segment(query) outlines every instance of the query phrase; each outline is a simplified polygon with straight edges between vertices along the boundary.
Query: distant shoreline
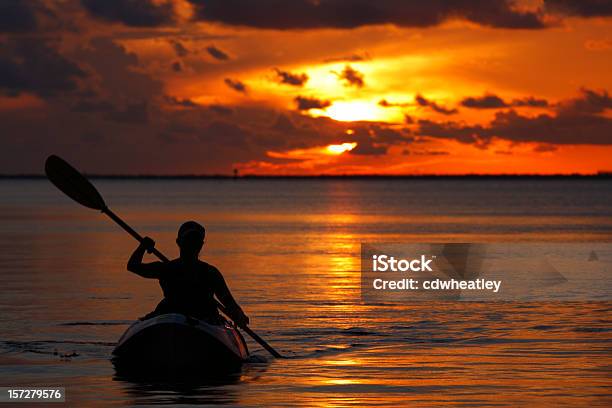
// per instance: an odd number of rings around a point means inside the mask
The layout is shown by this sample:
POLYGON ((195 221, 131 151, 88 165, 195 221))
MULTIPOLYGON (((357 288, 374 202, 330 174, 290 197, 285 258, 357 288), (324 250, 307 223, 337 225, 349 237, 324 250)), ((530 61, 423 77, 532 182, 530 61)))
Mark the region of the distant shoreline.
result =
MULTIPOLYGON (((378 175, 374 174, 370 175, 242 175, 238 176, 226 175, 146 175, 116 175, 90 174, 86 177, 93 179, 122 180, 198 180, 219 179, 256 180, 369 180, 433 179, 489 179, 502 180, 506 179, 510 180, 523 179, 612 179, 612 172, 602 172, 595 174, 552 174, 548 175, 526 174, 477 174, 437 175, 433 174, 413 175, 378 175)), ((23 179, 27 180, 46 179, 46 175, 34 174, 0 174, 0 180, 23 179)))

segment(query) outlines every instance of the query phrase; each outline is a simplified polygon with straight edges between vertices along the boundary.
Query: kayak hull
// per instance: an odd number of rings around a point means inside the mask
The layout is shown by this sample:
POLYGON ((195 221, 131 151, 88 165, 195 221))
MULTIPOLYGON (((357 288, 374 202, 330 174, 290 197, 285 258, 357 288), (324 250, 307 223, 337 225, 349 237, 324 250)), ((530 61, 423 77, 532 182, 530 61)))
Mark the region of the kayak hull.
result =
POLYGON ((180 314, 171 313, 136 322, 130 326, 120 339, 113 352, 113 361, 116 367, 124 369, 131 368, 142 370, 154 369, 172 372, 178 371, 225 372, 237 369, 248 357, 248 349, 245 341, 236 328, 227 323, 216 325, 180 314))

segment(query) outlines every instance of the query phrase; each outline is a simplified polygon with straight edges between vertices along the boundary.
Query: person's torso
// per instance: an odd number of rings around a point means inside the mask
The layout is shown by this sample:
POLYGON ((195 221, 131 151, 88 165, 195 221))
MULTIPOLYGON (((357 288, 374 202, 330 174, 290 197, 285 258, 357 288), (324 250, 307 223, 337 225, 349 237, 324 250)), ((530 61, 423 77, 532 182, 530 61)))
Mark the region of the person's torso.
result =
POLYGON ((185 264, 179 258, 168 263, 159 280, 164 296, 169 307, 174 311, 197 317, 206 316, 213 316, 217 314, 214 298, 216 283, 216 269, 212 266, 205 262, 199 261, 195 263, 185 264))

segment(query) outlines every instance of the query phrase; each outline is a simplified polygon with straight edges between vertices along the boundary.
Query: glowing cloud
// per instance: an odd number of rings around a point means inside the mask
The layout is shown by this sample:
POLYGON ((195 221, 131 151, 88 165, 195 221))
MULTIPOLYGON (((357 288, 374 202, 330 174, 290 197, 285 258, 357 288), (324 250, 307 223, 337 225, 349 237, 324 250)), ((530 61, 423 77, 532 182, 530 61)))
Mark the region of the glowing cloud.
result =
POLYGON ((354 149, 357 145, 357 143, 353 142, 352 143, 348 143, 336 144, 328 145, 326 149, 327 150, 327 154, 335 155, 339 155, 348 151, 350 151, 354 149))
POLYGON ((304 149, 297 149, 279 152, 280 151, 268 151, 267 155, 274 158, 300 160, 320 160, 327 161, 331 158, 328 156, 337 156, 352 150, 357 146, 357 142, 347 142, 339 144, 333 144, 325 146, 320 146, 304 149))

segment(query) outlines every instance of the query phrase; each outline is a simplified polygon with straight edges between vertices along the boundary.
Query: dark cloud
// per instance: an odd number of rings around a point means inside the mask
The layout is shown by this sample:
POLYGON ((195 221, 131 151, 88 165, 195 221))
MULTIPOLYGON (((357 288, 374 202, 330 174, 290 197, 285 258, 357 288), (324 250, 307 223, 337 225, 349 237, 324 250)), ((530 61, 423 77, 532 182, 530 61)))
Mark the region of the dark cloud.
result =
POLYGON ((236 91, 241 93, 246 94, 248 90, 247 85, 242 82, 241 81, 229 78, 225 78, 224 81, 227 86, 236 91))
POLYGON ((248 0, 189 0, 195 7, 197 19, 234 25, 274 29, 354 28, 368 25, 391 24, 404 27, 425 27, 434 26, 452 18, 461 18, 481 25, 504 28, 535 29, 545 27, 538 12, 517 10, 509 0, 490 1, 472 0, 440 1, 428 1, 380 0, 376 1, 364 0, 322 0, 318 1, 304 0, 285 1, 271 0, 252 1, 248 0))
POLYGON ((93 117, 101 118, 108 121, 126 124, 145 124, 149 122, 150 117, 150 104, 146 101, 138 101, 130 103, 118 104, 105 100, 89 99, 91 100, 82 100, 72 105, 71 110, 74 112, 92 114, 93 117))
POLYGON ((184 57, 188 55, 189 51, 180 41, 172 40, 170 42, 175 51, 177 56, 180 57, 184 57))
POLYGON ((38 2, 34 1, 10 0, 0 1, 0 32, 9 32, 13 33, 20 32, 28 32, 35 31, 38 25, 34 6, 38 5, 38 2))
POLYGON ((218 48, 216 47, 211 45, 206 48, 207 52, 214 58, 221 61, 226 61, 230 59, 230 57, 224 52, 218 48))
POLYGON ((379 106, 386 107, 405 107, 410 106, 410 103, 406 103, 390 102, 389 101, 385 99, 381 99, 378 103, 379 106))
POLYGON ((465 107, 477 109, 495 109, 511 107, 546 107, 550 105, 547 100, 532 97, 528 97, 519 99, 514 99, 513 101, 509 102, 504 101, 501 97, 493 94, 487 94, 477 97, 469 97, 465 98, 461 101, 461 105, 465 107))
POLYGON ((535 152, 541 153, 557 151, 558 149, 557 147, 551 144, 539 144, 532 150, 535 152))
POLYGON ((283 71, 277 68, 274 68, 279 82, 284 84, 301 87, 307 82, 309 78, 307 74, 303 73, 292 73, 287 71, 283 71))
POLYGON ((111 102, 107 100, 91 99, 80 100, 71 106, 71 111, 74 112, 92 114, 102 114, 98 116, 107 120, 120 123, 131 124, 143 124, 149 122, 149 103, 146 101, 139 101, 131 103, 117 104, 111 102))
POLYGON ((290 118, 283 114, 279 114, 278 118, 272 126, 272 129, 282 133, 292 133, 296 131, 296 128, 290 118))
POLYGON ((525 97, 527 98, 518 99, 514 99, 511 104, 511 106, 520 107, 547 107, 549 106, 549 102, 545 99, 538 98, 532 97, 525 97))
POLYGON ((339 142, 339 135, 342 135, 342 142, 348 141, 346 134, 347 125, 324 117, 312 117, 308 115, 304 115, 296 111, 290 112, 277 112, 264 109, 256 111, 249 109, 251 117, 258 117, 263 126, 249 127, 253 133, 253 140, 263 151, 284 151, 296 149, 305 149, 339 142))
POLYGON ((201 128, 198 123, 195 122, 191 116, 182 114, 182 113, 187 111, 183 111, 178 114, 167 114, 164 121, 166 123, 162 126, 165 132, 172 136, 175 141, 199 140, 197 136, 201 128))
POLYGON ((372 156, 385 155, 389 148, 385 145, 378 145, 374 143, 370 140, 364 142, 358 143, 356 147, 350 151, 350 154, 357 155, 368 155, 372 156))
POLYGON ((598 92, 593 90, 585 89, 581 89, 581 96, 559 104, 559 109, 561 114, 569 116, 583 115, 585 114, 590 115, 602 113, 608 109, 612 109, 612 99, 607 91, 603 90, 598 92))
POLYGON ((250 135, 250 133, 239 126, 231 123, 220 121, 214 121, 205 127, 199 134, 199 139, 203 141, 213 142, 230 146, 243 145, 248 144, 250 135))
POLYGON ((169 1, 137 0, 80 0, 83 7, 93 16, 97 18, 112 22, 119 22, 129 26, 142 27, 153 27, 165 25, 173 23, 175 18, 173 3, 169 1))
POLYGON ((331 102, 328 100, 323 100, 315 98, 309 97, 297 96, 294 100, 296 104, 298 110, 303 111, 313 109, 323 109, 330 106, 331 102))
POLYGON ((545 10, 570 15, 584 17, 589 17, 612 16, 612 2, 608 0, 544 0, 545 10))
POLYGON ((0 92, 10 96, 17 96, 23 92, 35 94, 42 97, 52 97, 64 92, 77 90, 79 80, 86 76, 85 71, 76 63, 68 59, 57 51, 57 45, 48 40, 25 38, 9 38, 0 42, 0 92))
MULTIPOLYGON (((244 109, 238 113, 225 106, 193 106, 196 102, 166 95, 161 83, 149 73, 136 54, 107 38, 98 38, 70 47, 63 53, 57 52, 62 44, 28 36, 31 40, 25 41, 26 36, 0 41, 0 93, 13 95, 25 92, 43 96, 55 96, 51 101, 20 107, 17 115, 13 109, 0 110, 0 173, 38 172, 48 152, 58 152, 88 172, 122 174, 229 173, 234 162, 265 159, 266 149, 259 141, 253 142, 254 132, 268 132, 267 145, 282 145, 296 142, 280 136, 269 129, 271 118, 278 116, 278 112, 270 109, 244 109), (94 148, 83 151, 84 143, 94 148), (61 129, 51 136, 49 129, 61 129), (168 103, 182 109, 170 109, 168 103), (78 67, 70 61, 79 61, 78 67), (80 78, 85 71, 88 77, 80 78)), ((313 143, 304 136, 298 142, 313 143)))
POLYGON ((458 110, 454 108, 450 109, 443 107, 439 105, 435 102, 428 99, 419 94, 418 93, 414 100, 419 106, 423 107, 427 107, 438 113, 446 115, 452 115, 458 113, 458 110))
POLYGON ((230 115, 233 113, 233 109, 229 107, 221 105, 215 104, 211 105, 210 104, 207 108, 217 114, 224 115, 230 115))
POLYGON ((107 100, 87 99, 83 99, 76 102, 71 108, 72 111, 77 112, 83 113, 104 112, 111 112, 114 108, 113 104, 107 100))
POLYGON ((541 115, 534 117, 523 116, 513 111, 498 113, 487 131, 489 135, 520 142, 531 141, 559 144, 612 144, 612 120, 601 116, 583 115, 570 116, 561 114, 556 116, 546 115, 541 115))
POLYGON ((143 124, 149 122, 149 103, 146 101, 138 101, 140 102, 131 103, 120 109, 114 109, 106 115, 107 119, 116 122, 130 124, 143 124))
POLYGON ((356 142, 357 146, 349 153, 357 155, 382 155, 386 154, 391 146, 405 143, 411 141, 411 138, 405 136, 403 132, 380 124, 354 126, 353 133, 350 137, 350 142, 356 142))
POLYGON ((161 82, 144 72, 137 55, 128 51, 121 45, 107 38, 94 38, 85 46, 80 48, 72 55, 82 63, 87 65, 94 72, 97 80, 91 84, 96 86, 96 97, 114 101, 117 104, 128 105, 154 99, 162 95, 163 87, 161 82))
POLYGON ((370 55, 367 53, 363 53, 365 54, 354 54, 336 57, 328 58, 324 60, 322 61, 326 63, 349 62, 355 62, 366 61, 371 59, 370 55))
POLYGON ((136 125, 147 126, 154 126, 151 119, 157 117, 152 113, 158 113, 160 103, 169 101, 162 93, 163 89, 160 81, 154 79, 140 69, 139 58, 134 54, 129 52, 122 46, 107 38, 93 38, 88 45, 75 50, 71 56, 77 58, 90 71, 95 80, 88 83, 88 88, 82 91, 72 93, 64 100, 70 103, 70 110, 74 112, 87 113, 87 117, 79 118, 84 122, 90 123, 96 121, 98 125, 104 121, 131 127, 136 125))
POLYGON ((396 143, 405 142, 410 140, 400 131, 390 128, 377 125, 372 125, 370 128, 370 134, 372 134, 378 142, 383 143, 388 143, 392 144, 396 143))
MULTIPOLYGON (((549 106, 548 100, 531 97, 527 97, 507 102, 498 96, 493 94, 484 94, 486 95, 475 97, 466 97, 461 101, 461 105, 465 107, 479 109, 496 109, 512 107, 545 107, 549 106)), ((441 106, 421 95, 415 96, 415 103, 417 106, 428 107, 434 111, 442 114, 449 115, 458 113, 458 109, 449 109, 441 106)), ((391 102, 385 99, 378 101, 378 105, 386 108, 395 107, 407 107, 413 104, 406 102, 391 102)))
POLYGON ((73 18, 74 6, 71 2, 52 2, 41 0, 2 0, 0 3, 0 33, 21 34, 46 34, 75 31, 76 25, 73 18))
POLYGON ((200 105, 190 99, 184 99, 178 98, 171 96, 166 95, 164 98, 166 102, 170 105, 184 107, 190 108, 199 107, 200 105))
POLYGON ((543 114, 534 117, 522 116, 513 110, 496 113, 495 118, 487 125, 468 125, 457 122, 436 122, 428 120, 419 120, 418 125, 418 134, 426 136, 454 139, 466 143, 483 144, 495 137, 517 142, 537 142, 549 144, 579 144, 612 145, 612 119, 602 114, 608 109, 612 109, 612 101, 607 92, 603 91, 598 92, 584 89, 580 97, 558 104, 556 115, 543 114))
POLYGON ((334 71, 331 72, 335 74, 340 78, 345 81, 348 86, 354 86, 360 88, 364 86, 364 78, 363 74, 358 71, 354 69, 349 65, 346 65, 342 72, 338 73, 334 71))
POLYGON ((469 126, 461 123, 451 121, 443 122, 439 122, 421 119, 423 120, 418 120, 418 127, 417 134, 420 135, 448 139, 454 139, 464 143, 476 143, 480 137, 491 137, 491 135, 485 127, 478 125, 469 126))
POLYGON ((427 156, 443 156, 451 154, 447 151, 433 150, 416 150, 412 151, 408 149, 404 149, 402 152, 403 155, 427 156))
POLYGON ((508 104, 501 98, 495 95, 491 94, 486 94, 479 97, 469 97, 465 98, 461 101, 461 105, 469 108, 484 109, 488 109, 503 108, 508 107, 508 104))

